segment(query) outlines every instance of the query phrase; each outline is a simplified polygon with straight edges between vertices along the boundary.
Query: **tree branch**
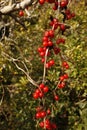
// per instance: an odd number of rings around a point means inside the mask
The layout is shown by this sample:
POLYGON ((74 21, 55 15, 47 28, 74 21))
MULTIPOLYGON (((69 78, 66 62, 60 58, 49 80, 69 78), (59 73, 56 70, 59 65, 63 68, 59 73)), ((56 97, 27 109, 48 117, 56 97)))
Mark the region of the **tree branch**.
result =
POLYGON ((33 0, 23 0, 22 2, 10 4, 1 8, 0 11, 0 13, 4 15, 7 14, 8 14, 17 10, 24 9, 28 6, 32 5, 33 4, 33 0))

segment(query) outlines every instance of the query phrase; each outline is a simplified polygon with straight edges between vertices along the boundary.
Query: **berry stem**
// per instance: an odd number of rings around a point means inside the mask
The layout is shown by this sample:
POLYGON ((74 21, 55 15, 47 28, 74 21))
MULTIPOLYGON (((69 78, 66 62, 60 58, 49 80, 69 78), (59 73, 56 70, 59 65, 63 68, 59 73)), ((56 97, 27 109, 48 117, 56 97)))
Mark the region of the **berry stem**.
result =
POLYGON ((46 70, 46 66, 47 56, 49 49, 50 48, 47 48, 45 54, 45 58, 44 65, 43 78, 43 82, 42 80, 43 84, 45 82, 46 70))

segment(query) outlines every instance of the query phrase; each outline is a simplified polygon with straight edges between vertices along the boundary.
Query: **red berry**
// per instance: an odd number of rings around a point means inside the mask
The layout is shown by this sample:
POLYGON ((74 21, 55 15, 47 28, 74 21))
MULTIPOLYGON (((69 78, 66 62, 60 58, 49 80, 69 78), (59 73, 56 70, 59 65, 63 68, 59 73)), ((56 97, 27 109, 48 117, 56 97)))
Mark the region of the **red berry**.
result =
POLYGON ((65 39, 64 38, 61 38, 57 39, 56 43, 58 44, 63 43, 65 43, 65 39))
POLYGON ((43 44, 44 47, 47 47, 49 45, 47 41, 44 41, 43 44))
POLYGON ((61 24, 60 27, 61 30, 64 31, 65 31, 66 28, 64 24, 61 24))
POLYGON ((72 13, 71 16, 74 17, 75 17, 75 13, 72 13))
POLYGON ((44 36, 47 37, 49 37, 49 31, 45 31, 45 32, 44 36))
POLYGON ((35 116, 37 120, 38 119, 41 118, 41 113, 39 112, 37 112, 35 116))
POLYGON ((45 60, 45 59, 43 57, 41 60, 43 64, 45 60))
POLYGON ((33 93, 33 97, 34 99, 38 99, 39 95, 37 93, 33 93))
POLYGON ((40 93, 40 90, 38 89, 36 89, 35 93, 38 94, 40 93))
POLYGON ((55 2, 55 0, 46 0, 49 4, 50 2, 50 4, 55 2))
POLYGON ((41 98, 44 96, 43 92, 40 92, 39 95, 40 99, 41 98))
POLYGON ((42 57, 45 56, 45 52, 40 52, 40 56, 42 57))
POLYGON ((65 14, 68 15, 70 14, 70 10, 65 10, 65 14))
POLYGON ((42 42, 47 41, 47 43, 49 39, 48 38, 48 37, 44 36, 42 40, 44 41, 42 42))
POLYGON ((58 88, 64 88, 65 86, 65 82, 61 82, 63 83, 58 84, 58 88))
POLYGON ((39 0, 39 2, 42 6, 44 4, 45 0, 39 0))
POLYGON ((47 109, 47 114, 50 115, 51 114, 51 110, 49 109, 47 109))
POLYGON ((19 16, 24 16, 24 13, 21 9, 19 12, 19 16))
POLYGON ((41 108, 39 105, 36 109, 37 112, 40 112, 41 108))
POLYGON ((43 89, 45 86, 42 82, 39 86, 40 89, 43 89))
POLYGON ((55 4, 53 7, 53 10, 57 10, 58 8, 55 4))
POLYGON ((43 110, 40 114, 42 119, 43 118, 46 116, 46 112, 44 111, 43 110))
POLYGON ((67 70, 69 67, 68 63, 65 67, 67 70))
POLYGON ((51 26, 53 26, 54 22, 52 21, 48 24, 51 26))
POLYGON ((68 79, 68 74, 65 74, 63 75, 65 79, 68 79))
POLYGON ((51 30, 49 31, 49 35, 51 38, 54 37, 54 32, 55 31, 51 30))
POLYGON ((38 52, 42 52, 43 50, 43 48, 39 47, 38 50, 38 52))
POLYGON ((48 85, 47 87, 46 85, 43 89, 43 92, 46 93, 49 91, 48 85))
POLYGON ((60 80, 62 81, 66 78, 64 76, 60 76, 60 80))
POLYGON ((57 102, 59 100, 59 96, 57 95, 55 95, 54 98, 57 102))
POLYGON ((46 68, 50 68, 50 66, 49 62, 47 63, 46 64, 46 68))
POLYGON ((48 43, 48 46, 53 46, 53 44, 50 40, 48 43))
POLYGON ((67 66, 69 64, 65 61, 63 61, 62 64, 63 67, 67 66))
POLYGON ((44 126, 44 122, 42 120, 39 124, 39 125, 42 129, 44 126))
POLYGON ((60 5, 62 8, 67 6, 68 2, 67 0, 62 0, 60 3, 60 5))
POLYGON ((49 63, 50 66, 52 66, 56 63, 55 62, 54 60, 50 60, 49 63))
POLYGON ((55 47, 54 49, 54 53, 57 54, 60 52, 60 48, 55 47))
POLYGON ((70 14, 67 15, 67 20, 71 19, 72 17, 72 15, 70 14))
POLYGON ((43 51, 46 51, 47 48, 45 47, 43 47, 43 51))
POLYGON ((54 123, 52 123, 51 126, 54 130, 55 129, 57 128, 57 125, 54 123))

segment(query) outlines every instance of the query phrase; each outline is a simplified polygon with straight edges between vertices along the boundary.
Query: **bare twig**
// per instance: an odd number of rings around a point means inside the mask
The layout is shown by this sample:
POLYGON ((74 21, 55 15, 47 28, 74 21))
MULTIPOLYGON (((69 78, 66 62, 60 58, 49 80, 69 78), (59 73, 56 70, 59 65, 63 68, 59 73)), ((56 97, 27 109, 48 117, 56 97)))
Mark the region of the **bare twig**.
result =
POLYGON ((2 97, 0 101, 0 105, 1 107, 4 97, 4 87, 2 85, 2 97))
POLYGON ((43 81, 42 81, 44 84, 45 80, 46 72, 46 68, 47 56, 49 49, 47 48, 45 53, 45 57, 44 66, 43 77, 43 81))
POLYGON ((38 85, 29 75, 28 69, 24 62, 22 62, 22 63, 26 69, 27 71, 27 72, 19 66, 16 62, 20 60, 14 58, 3 52, 3 54, 2 55, 10 61, 12 61, 15 65, 17 68, 18 69, 22 71, 27 77, 28 81, 35 86, 38 87, 38 85))

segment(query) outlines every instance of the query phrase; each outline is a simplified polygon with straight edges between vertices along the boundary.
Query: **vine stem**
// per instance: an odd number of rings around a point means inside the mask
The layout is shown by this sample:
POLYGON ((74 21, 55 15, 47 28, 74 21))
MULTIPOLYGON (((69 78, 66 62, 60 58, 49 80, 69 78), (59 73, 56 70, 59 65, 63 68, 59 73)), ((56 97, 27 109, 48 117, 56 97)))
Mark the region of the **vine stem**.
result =
POLYGON ((45 57, 44 65, 43 78, 43 82, 42 80, 43 84, 45 82, 46 72, 46 68, 47 56, 49 49, 48 47, 46 50, 45 57))

